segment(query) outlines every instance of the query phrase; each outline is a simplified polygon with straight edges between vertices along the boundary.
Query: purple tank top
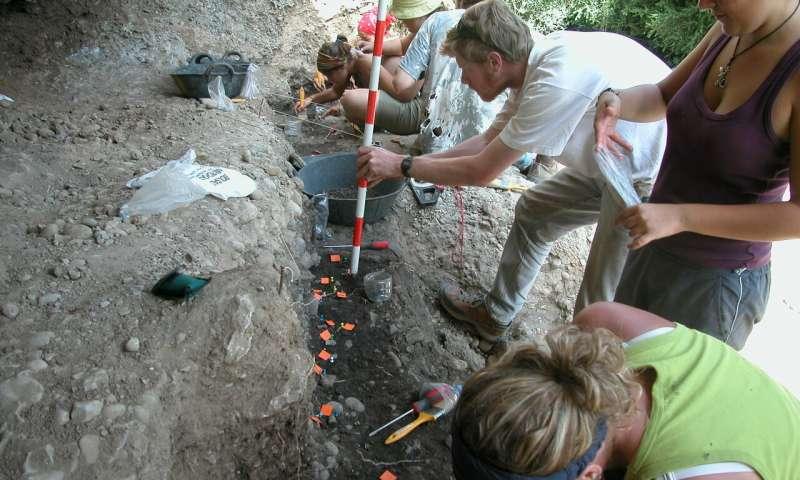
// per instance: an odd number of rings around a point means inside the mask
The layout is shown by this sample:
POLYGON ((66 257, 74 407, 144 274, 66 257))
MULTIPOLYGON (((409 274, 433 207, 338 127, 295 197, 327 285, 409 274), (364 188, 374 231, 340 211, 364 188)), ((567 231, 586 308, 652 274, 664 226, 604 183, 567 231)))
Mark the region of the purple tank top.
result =
MULTIPOLYGON (((713 45, 669 103, 667 109, 668 134, 666 148, 650 201, 656 203, 744 204, 777 202, 781 200, 789 181, 790 145, 776 136, 771 123, 772 106, 781 88, 800 63, 800 40, 789 49, 772 72, 745 103, 729 113, 719 115, 709 108, 704 98, 703 83, 713 62, 731 37, 723 34, 713 45)), ((684 232, 653 242, 659 247, 694 264, 725 269, 756 268, 769 262, 772 242, 755 242, 735 240, 684 232)))

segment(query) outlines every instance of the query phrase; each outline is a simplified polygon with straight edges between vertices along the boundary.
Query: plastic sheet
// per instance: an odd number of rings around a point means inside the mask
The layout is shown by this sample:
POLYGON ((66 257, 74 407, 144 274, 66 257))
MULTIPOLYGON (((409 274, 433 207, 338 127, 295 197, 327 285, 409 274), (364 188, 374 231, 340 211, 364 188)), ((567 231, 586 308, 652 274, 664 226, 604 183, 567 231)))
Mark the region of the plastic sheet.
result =
POLYGON ((130 201, 120 207, 120 214, 124 220, 133 215, 139 215, 163 213, 199 200, 209 194, 223 200, 233 197, 241 197, 249 195, 256 189, 255 181, 235 170, 222 167, 200 165, 194 164, 196 157, 195 149, 190 149, 178 159, 168 162, 165 166, 129 181, 126 185, 130 188, 139 188, 130 201))
POLYGON ((312 196, 312 200, 314 207, 314 224, 312 228, 312 240, 321 242, 327 240, 327 225, 329 213, 328 200, 327 194, 323 193, 312 196))
POLYGON ((595 159, 599 169, 606 180, 618 194, 627 207, 633 206, 642 203, 633 185, 632 176, 631 159, 627 155, 623 158, 617 158, 605 148, 595 152, 595 159))
POLYGON ((258 67, 254 64, 248 64, 247 72, 242 90, 239 95, 241 98, 245 98, 250 99, 258 96, 259 92, 256 76, 256 72, 258 71, 258 67))
POLYGON ((225 111, 232 111, 236 109, 235 105, 229 97, 227 97, 221 77, 217 76, 209 83, 208 88, 210 98, 215 107, 216 108, 225 111))

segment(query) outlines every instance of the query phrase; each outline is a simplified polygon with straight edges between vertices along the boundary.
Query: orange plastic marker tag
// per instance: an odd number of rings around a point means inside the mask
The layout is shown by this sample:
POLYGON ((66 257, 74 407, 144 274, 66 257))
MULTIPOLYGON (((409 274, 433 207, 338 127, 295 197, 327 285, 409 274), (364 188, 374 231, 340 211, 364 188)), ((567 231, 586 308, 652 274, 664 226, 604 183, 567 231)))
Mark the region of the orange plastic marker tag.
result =
POLYGON ((327 320, 325 320, 325 324, 327 324, 329 326, 335 326, 335 322, 333 320, 329 319, 327 320))
POLYGON ((337 254, 331 254, 330 257, 330 261, 333 263, 337 263, 341 262, 341 256, 337 254))
POLYGON ((325 329, 327 330, 323 330, 320 334, 320 338, 324 341, 326 341, 330 340, 331 336, 332 336, 329 330, 325 329))
POLYGON ((356 325, 352 323, 347 323, 343 324, 342 328, 347 331, 352 331, 355 329, 356 325))
POLYGON ((322 285, 326 285, 330 284, 330 277, 321 277, 320 282, 322 285))
POLYGON ((343 291, 337 291, 336 293, 336 297, 342 299, 346 299, 347 297, 347 293, 343 291))
POLYGON ((333 413, 333 406, 329 404, 325 404, 321 406, 320 413, 322 416, 326 416, 328 417, 332 415, 333 413))
POLYGON ((318 357, 324 361, 326 361, 330 359, 331 358, 331 354, 327 351, 324 349, 318 353, 318 357))
POLYGON ((318 375, 322 375, 323 371, 323 370, 320 366, 315 364, 313 368, 313 372, 318 375))
POLYGON ((383 472, 379 478, 379 480, 397 480, 398 477, 388 470, 387 470, 383 472))

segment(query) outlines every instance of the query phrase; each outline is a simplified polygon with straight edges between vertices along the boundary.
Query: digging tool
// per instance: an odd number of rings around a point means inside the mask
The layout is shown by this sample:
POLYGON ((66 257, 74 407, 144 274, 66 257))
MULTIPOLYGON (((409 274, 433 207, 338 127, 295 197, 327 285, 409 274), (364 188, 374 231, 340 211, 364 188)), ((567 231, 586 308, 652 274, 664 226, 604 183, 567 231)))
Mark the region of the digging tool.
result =
MULTIPOLYGON (((388 8, 388 0, 378 0, 378 10, 369 85, 368 101, 367 105, 362 146, 372 146, 376 108, 378 100, 378 93, 379 77, 381 65, 383 44, 386 27, 386 19, 388 8)), ((365 205, 368 183, 367 178, 359 178, 357 182, 358 188, 352 247, 351 265, 350 272, 354 276, 358 273, 358 269, 364 218, 365 205)))
POLYGON ((381 427, 372 432, 369 436, 373 436, 380 431, 414 412, 419 414, 416 420, 396 431, 385 440, 386 445, 396 442, 404 437, 418 426, 429 421, 434 421, 454 408, 456 404, 463 385, 451 385, 443 383, 435 383, 433 384, 425 384, 421 390, 420 395, 420 399, 412 404, 412 408, 381 427))
POLYGON ((412 408, 370 433, 369 436, 373 436, 387 427, 395 423, 401 419, 415 412, 419 413, 442 403, 446 395, 452 396, 455 395, 457 397, 461 387, 458 384, 456 387, 457 391, 448 384, 440 383, 425 383, 420 390, 420 399, 416 401, 412 404, 412 408))
MULTIPOLYGON (((374 250, 383 250, 391 248, 390 242, 385 240, 380 241, 374 241, 362 246, 361 249, 374 250)), ((325 245, 324 248, 330 248, 335 249, 348 248, 352 247, 352 245, 325 245)))

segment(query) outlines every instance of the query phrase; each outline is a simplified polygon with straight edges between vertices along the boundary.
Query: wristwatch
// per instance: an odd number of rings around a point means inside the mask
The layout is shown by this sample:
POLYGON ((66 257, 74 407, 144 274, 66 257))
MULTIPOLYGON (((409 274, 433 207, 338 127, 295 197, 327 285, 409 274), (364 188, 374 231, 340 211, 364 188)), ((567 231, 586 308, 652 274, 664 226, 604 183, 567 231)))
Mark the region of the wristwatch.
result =
POLYGON ((405 177, 410 178, 411 174, 410 175, 410 170, 412 166, 413 156, 407 154, 402 160, 400 166, 402 174, 405 177))

